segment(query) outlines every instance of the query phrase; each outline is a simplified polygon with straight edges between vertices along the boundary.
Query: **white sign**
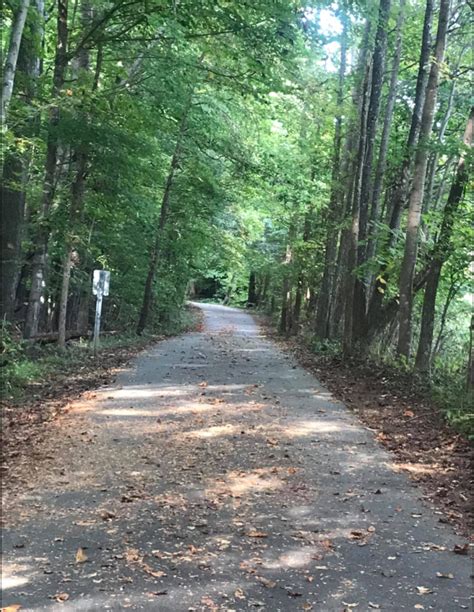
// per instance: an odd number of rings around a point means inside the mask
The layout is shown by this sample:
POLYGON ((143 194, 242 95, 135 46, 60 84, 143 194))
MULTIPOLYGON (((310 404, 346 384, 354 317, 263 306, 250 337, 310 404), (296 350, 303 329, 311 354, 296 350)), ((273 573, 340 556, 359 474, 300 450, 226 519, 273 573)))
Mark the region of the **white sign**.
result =
POLYGON ((93 277, 93 294, 97 296, 96 305, 96 309, 94 327, 93 345, 94 349, 94 354, 97 354, 98 342, 99 342, 100 324, 103 297, 109 295, 110 277, 110 272, 105 270, 94 270, 93 277))
POLYGON ((94 270, 93 277, 93 295, 109 296, 110 278, 110 271, 102 270, 94 270))

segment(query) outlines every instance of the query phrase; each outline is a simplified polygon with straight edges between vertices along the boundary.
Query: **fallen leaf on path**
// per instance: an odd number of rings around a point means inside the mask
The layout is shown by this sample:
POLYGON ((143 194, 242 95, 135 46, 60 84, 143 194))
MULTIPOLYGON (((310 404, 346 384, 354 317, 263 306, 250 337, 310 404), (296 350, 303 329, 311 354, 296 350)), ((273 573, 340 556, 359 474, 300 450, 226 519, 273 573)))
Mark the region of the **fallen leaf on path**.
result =
POLYGON ((454 554, 464 555, 468 555, 469 551, 469 544, 467 543, 463 545, 460 545, 456 544, 453 549, 454 554))
POLYGON ((279 443, 277 439, 271 438, 267 438, 266 441, 267 445, 272 446, 277 446, 279 443))
POLYGON ((251 531, 246 534, 248 537, 257 538, 264 538, 268 537, 268 534, 264 532, 255 530, 251 531))
POLYGON ((218 608, 217 604, 208 596, 205 596, 201 598, 201 604, 209 608, 213 611, 217 612, 218 608))
POLYGON ((116 516, 115 512, 105 509, 100 512, 100 517, 104 520, 110 520, 116 517, 116 516))
POLYGON ((21 608, 21 605, 19 604, 13 604, 8 606, 0 608, 0 612, 15 612, 21 608))
POLYGON ((436 575, 439 578, 450 579, 454 579, 454 575, 451 573, 445 573, 437 572, 436 575))
POLYGON ((155 570, 145 563, 142 563, 141 566, 144 572, 151 576, 158 578, 161 578, 167 576, 166 572, 159 570, 155 570))
POLYGON ((320 544, 324 549, 328 550, 332 550, 333 548, 333 544, 331 540, 329 539, 324 539, 320 541, 320 544))
POLYGON ((245 599, 246 597, 244 591, 240 588, 239 588, 235 590, 234 595, 237 599, 245 599))
POLYGON ((87 555, 81 547, 79 547, 76 553, 75 558, 75 562, 78 563, 83 563, 87 561, 88 559, 87 555))
POLYGON ((54 599, 60 603, 69 600, 69 594, 65 592, 61 592, 63 593, 58 593, 53 596, 54 599))
POLYGON ((275 588, 277 583, 271 580, 264 577, 257 576, 256 579, 264 586, 268 588, 275 588))
POLYGON ((419 594, 429 594, 433 592, 432 589, 422 586, 417 586, 416 589, 419 594))

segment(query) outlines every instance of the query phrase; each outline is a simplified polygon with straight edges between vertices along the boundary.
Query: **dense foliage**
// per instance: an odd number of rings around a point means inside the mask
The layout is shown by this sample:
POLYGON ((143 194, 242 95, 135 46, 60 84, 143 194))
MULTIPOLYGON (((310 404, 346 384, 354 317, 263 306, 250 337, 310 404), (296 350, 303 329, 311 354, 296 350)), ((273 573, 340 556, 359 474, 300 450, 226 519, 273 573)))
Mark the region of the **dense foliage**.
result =
POLYGON ((10 34, 3 39, 2 316, 10 325, 9 336, 33 339, 47 335, 63 346, 69 335, 87 334, 93 319, 91 272, 99 267, 112 271, 111 292, 105 303, 105 327, 141 331, 174 324, 189 294, 267 309, 276 319, 282 333, 298 334, 326 350, 377 355, 416 371, 446 398, 453 415, 465 420, 467 393, 472 386, 472 203, 468 194, 473 114, 469 107, 472 21, 469 6, 457 0, 382 0, 378 3, 273 1, 59 0, 48 6, 41 0, 12 0, 4 4, 1 14, 10 34))

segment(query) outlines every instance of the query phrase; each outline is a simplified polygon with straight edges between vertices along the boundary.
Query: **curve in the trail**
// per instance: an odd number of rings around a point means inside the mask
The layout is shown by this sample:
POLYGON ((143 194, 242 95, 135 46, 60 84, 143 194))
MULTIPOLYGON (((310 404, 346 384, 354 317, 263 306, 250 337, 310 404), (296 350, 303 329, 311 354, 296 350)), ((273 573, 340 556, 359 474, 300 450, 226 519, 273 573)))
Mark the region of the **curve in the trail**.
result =
POLYGON ((178 612, 190 610, 264 610, 271 612, 294 610, 432 610, 449 612, 470 607, 470 559, 452 553, 459 539, 420 498, 421 494, 406 477, 392 469, 390 456, 376 442, 372 434, 312 376, 261 334, 250 314, 221 306, 200 304, 205 320, 204 331, 166 340, 140 355, 115 383, 75 408, 57 432, 49 464, 33 466, 38 476, 17 502, 18 513, 6 517, 8 524, 4 534, 4 605, 21 604, 25 610, 153 610, 178 612))

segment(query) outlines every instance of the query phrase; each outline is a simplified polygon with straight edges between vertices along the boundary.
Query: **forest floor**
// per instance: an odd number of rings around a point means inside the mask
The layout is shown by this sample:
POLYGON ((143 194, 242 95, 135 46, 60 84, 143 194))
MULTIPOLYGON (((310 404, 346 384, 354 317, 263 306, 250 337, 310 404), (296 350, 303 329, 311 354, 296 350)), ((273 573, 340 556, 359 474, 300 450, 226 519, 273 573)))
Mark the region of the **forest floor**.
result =
POLYGON ((435 406, 425 389, 419 387, 411 374, 365 359, 344 360, 339 356, 316 353, 298 338, 284 339, 276 334, 268 319, 262 318, 261 323, 268 335, 293 354, 299 364, 310 371, 367 426, 373 431, 378 442, 394 454, 393 459, 398 469, 404 472, 415 482, 421 485, 426 497, 435 504, 442 513, 439 520, 454 525, 460 534, 471 535, 474 522, 474 502, 472 494, 474 487, 474 476, 473 471, 474 445, 446 422, 440 409, 435 406))
POLYGON ((205 315, 203 330, 164 340, 138 355, 116 380, 71 402, 66 413, 49 424, 48 435, 35 439, 37 459, 16 481, 16 486, 4 489, 3 605, 13 610, 94 610, 227 611, 261 609, 270 612, 297 610, 453 610, 470 608, 470 561, 467 541, 439 520, 442 515, 396 465, 375 434, 287 353, 266 337, 248 313, 215 305, 200 305, 205 315))

